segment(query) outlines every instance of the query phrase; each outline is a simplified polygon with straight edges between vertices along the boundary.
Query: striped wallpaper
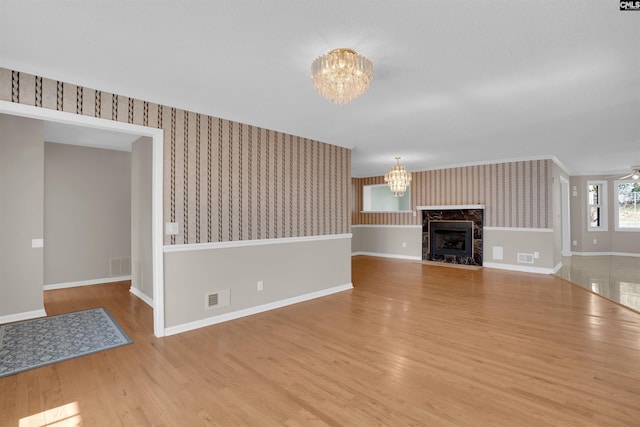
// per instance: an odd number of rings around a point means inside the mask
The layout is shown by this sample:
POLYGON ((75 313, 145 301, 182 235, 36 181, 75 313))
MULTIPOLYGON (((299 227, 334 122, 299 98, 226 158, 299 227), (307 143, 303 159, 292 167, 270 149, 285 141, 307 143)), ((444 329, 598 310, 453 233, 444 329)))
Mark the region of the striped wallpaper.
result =
MULTIPOLYGON (((416 206, 478 204, 485 205, 485 226, 527 228, 552 228, 551 205, 552 160, 523 161, 414 172, 411 190, 411 203, 414 210, 416 206)), ((362 213, 362 186, 367 185, 384 183, 383 176, 352 179, 352 224, 363 224, 421 225, 421 215, 414 216, 410 213, 362 213)))
POLYGON ((0 100, 163 129, 164 136, 164 221, 180 223, 180 235, 165 236, 165 244, 182 244, 293 237, 349 233, 349 206, 351 150, 295 136, 135 99, 15 71, 0 68, 0 100))

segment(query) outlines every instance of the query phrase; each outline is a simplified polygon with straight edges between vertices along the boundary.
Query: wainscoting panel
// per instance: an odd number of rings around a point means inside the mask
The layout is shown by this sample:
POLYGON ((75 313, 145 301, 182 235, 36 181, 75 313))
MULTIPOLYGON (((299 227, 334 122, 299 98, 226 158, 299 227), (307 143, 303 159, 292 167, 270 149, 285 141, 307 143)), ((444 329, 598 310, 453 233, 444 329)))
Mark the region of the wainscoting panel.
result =
POLYGON ((213 323, 218 319, 232 319, 241 314, 253 314, 251 307, 274 307, 283 302, 322 295, 333 290, 344 290, 351 287, 351 234, 332 237, 303 238, 298 241, 277 241, 272 244, 261 244, 234 242, 225 247, 202 249, 198 247, 185 251, 177 245, 165 248, 165 269, 166 301, 171 301, 166 310, 166 326, 170 333, 180 332, 213 323), (205 305, 206 294, 229 290, 230 305, 208 310, 205 305), (262 282, 263 290, 259 290, 258 282, 262 282))

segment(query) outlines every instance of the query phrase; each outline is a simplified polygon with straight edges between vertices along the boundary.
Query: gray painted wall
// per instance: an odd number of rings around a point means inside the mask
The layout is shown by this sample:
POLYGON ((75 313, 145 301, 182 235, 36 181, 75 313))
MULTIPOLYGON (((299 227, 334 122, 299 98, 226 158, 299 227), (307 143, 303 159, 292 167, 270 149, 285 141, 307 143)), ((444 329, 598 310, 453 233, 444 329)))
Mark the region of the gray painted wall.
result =
POLYGON ((509 266, 517 266, 516 268, 526 269, 531 268, 536 269, 540 268, 548 270, 553 268, 557 265, 556 256, 554 249, 555 245, 555 232, 532 229, 525 230, 524 229, 492 229, 484 231, 484 253, 483 262, 491 264, 503 264, 509 266), (539 252, 539 258, 534 258, 532 264, 518 262, 518 253, 530 254, 534 254, 539 252), (495 259, 493 256, 494 247, 502 247, 503 259, 495 259))
POLYGON ((554 161, 552 164, 551 196, 551 200, 553 235, 553 250, 552 259, 554 267, 562 262, 562 203, 561 199, 562 195, 561 181, 560 177, 564 177, 568 181, 569 177, 554 161))
POLYGON ((153 297, 152 251, 152 140, 147 137, 143 137, 133 142, 131 157, 131 252, 132 286, 151 298, 153 297))
POLYGON ((578 243, 572 247, 573 252, 584 253, 607 253, 640 254, 640 232, 615 231, 614 204, 614 184, 615 179, 607 176, 577 176, 570 179, 571 240, 578 243), (588 231, 587 224, 587 181, 607 181, 608 216, 608 231, 588 231), (574 196, 574 186, 576 191, 574 196))
POLYGON ((55 143, 45 143, 44 190, 44 228, 45 232, 44 277, 46 285, 83 281, 130 275, 131 236, 131 153, 127 152, 55 143), (111 259, 126 260, 112 271, 111 259))
POLYGON ((329 239, 213 249, 206 249, 181 252, 164 252, 166 310, 165 315, 165 327, 171 327, 307 294, 351 283, 351 239, 343 237, 329 239), (230 290, 230 306, 205 310, 205 294, 222 290, 230 290), (261 292, 257 290, 257 281, 264 281, 264 288, 261 292))
MULTIPOLYGON (((485 229, 483 233, 484 239, 484 250, 483 259, 484 263, 505 265, 505 268, 516 265, 516 268, 551 269, 557 265, 554 249, 555 243, 555 233, 544 229, 528 229, 507 228, 503 229, 485 229), (539 258, 534 258, 534 264, 517 263, 517 253, 534 254, 539 251, 539 258), (502 247, 503 258, 499 260, 493 257, 493 247, 502 247)), ((422 232, 421 228, 363 226, 353 226, 353 239, 352 252, 364 252, 382 254, 390 256, 413 258, 422 256, 422 232), (407 248, 402 247, 402 242, 407 242, 407 248)))
POLYGON ((43 239, 43 165, 44 161, 43 126, 41 121, 0 115, 0 221, 3 225, 0 229, 0 317, 15 314, 43 310, 43 248, 32 248, 32 239, 43 239))
POLYGON ((352 226, 353 239, 352 240, 352 252, 364 252, 374 254, 383 254, 408 257, 421 259, 422 255, 422 226, 417 226, 405 227, 395 226, 357 225, 359 226, 352 226))

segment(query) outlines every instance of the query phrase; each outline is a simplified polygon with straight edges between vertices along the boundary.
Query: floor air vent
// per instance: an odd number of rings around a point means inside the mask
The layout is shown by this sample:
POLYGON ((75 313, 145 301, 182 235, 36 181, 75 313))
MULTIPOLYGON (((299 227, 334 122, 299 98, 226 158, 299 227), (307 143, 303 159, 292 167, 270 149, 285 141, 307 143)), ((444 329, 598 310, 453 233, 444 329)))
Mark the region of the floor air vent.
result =
POLYGON ((210 309, 222 307, 229 306, 230 302, 230 291, 228 288, 227 290, 223 290, 205 294, 205 309, 210 309))

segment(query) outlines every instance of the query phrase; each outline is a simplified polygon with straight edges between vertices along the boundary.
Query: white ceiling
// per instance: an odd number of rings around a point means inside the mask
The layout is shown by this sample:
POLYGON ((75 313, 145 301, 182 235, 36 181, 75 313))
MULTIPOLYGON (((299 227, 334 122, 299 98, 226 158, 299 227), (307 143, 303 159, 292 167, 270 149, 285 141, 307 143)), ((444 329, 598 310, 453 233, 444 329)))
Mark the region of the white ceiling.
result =
POLYGON ((385 173, 397 154, 411 171, 460 165, 555 156, 572 175, 628 173, 631 165, 640 164, 640 13, 619 11, 618 0, 557 0, 321 1, 287 0, 235 1, 42 1, 0 0, 0 66, 254 125, 352 148, 352 176, 371 176, 385 173), (315 57, 337 47, 350 47, 374 62, 374 80, 367 94, 344 106, 333 105, 314 92, 308 71, 315 57))
POLYGON ((140 136, 126 133, 67 124, 49 121, 44 121, 44 140, 47 142, 86 146, 90 147, 126 151, 131 151, 133 142, 141 137, 140 136))

